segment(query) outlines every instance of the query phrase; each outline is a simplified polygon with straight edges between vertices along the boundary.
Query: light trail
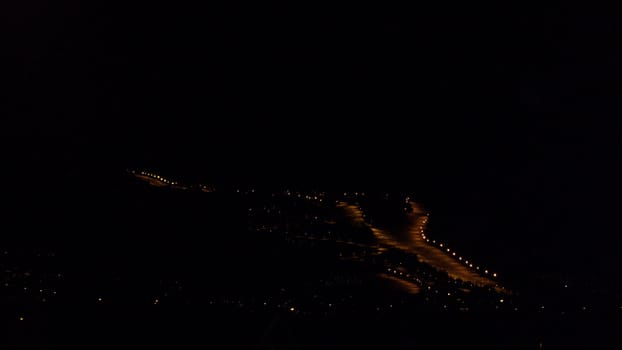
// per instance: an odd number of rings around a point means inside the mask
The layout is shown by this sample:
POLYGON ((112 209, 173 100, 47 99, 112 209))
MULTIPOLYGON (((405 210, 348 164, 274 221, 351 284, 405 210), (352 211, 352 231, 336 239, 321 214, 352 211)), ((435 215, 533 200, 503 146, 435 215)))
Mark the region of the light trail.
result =
POLYGON ((414 295, 419 293, 421 289, 416 283, 383 273, 378 275, 381 278, 387 280, 391 282, 401 289, 410 294, 414 295))

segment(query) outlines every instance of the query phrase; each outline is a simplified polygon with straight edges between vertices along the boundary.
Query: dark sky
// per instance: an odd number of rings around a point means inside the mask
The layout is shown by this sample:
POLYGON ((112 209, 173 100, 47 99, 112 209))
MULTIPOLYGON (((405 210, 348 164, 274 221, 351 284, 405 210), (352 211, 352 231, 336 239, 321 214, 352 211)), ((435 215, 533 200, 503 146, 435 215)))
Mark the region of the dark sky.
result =
POLYGON ((9 83, 9 153, 31 166, 43 165, 60 168, 92 166, 106 168, 140 165, 179 169, 204 176, 239 180, 313 182, 352 182, 354 177, 378 187, 436 181, 444 187, 446 181, 465 188, 465 183, 517 183, 529 189, 564 177, 570 183, 593 181, 612 172, 610 159, 616 155, 616 133, 611 124, 615 118, 620 76, 618 36, 620 29, 606 8, 494 6, 490 4, 426 5, 331 3, 314 2, 249 4, 238 2, 203 4, 152 2, 60 2, 28 1, 4 6, 5 62, 9 83))
POLYGON ((492 8, 489 4, 452 6, 430 5, 406 7, 386 3, 380 7, 352 3, 339 6, 317 3, 287 3, 190 5, 150 2, 117 3, 103 2, 26 2, 4 11, 7 40, 6 58, 17 85, 13 90, 19 104, 20 125, 34 140, 65 145, 70 153, 78 146, 87 146, 113 158, 141 158, 151 154, 190 161, 212 156, 226 163, 233 160, 221 155, 224 148, 239 156, 240 162, 304 163, 310 158, 341 163, 345 152, 350 159, 383 161, 388 154, 406 157, 420 153, 429 162, 443 163, 438 156, 450 157, 447 162, 470 163, 472 158, 488 163, 527 155, 528 149, 601 139, 593 133, 607 132, 600 119, 606 117, 615 98, 619 50, 614 40, 619 29, 605 12, 590 14, 587 9, 559 8, 492 8), (297 161, 284 154, 300 151, 297 161))
POLYGON ((614 123, 620 91, 620 26, 612 11, 569 5, 552 7, 502 6, 483 3, 404 5, 400 2, 376 4, 317 2, 224 2, 199 5, 181 2, 37 1, 2 3, 3 62, 8 91, 5 95, 4 159, 11 181, 37 179, 39 169, 53 169, 50 179, 59 181, 86 169, 105 172, 133 165, 161 168, 223 181, 321 184, 358 184, 381 188, 406 188, 426 193, 437 202, 477 211, 482 206, 487 207, 491 233, 501 226, 514 233, 529 231, 533 237, 546 237, 549 246, 590 229, 610 238, 617 237, 614 218, 619 208, 618 138, 614 123))

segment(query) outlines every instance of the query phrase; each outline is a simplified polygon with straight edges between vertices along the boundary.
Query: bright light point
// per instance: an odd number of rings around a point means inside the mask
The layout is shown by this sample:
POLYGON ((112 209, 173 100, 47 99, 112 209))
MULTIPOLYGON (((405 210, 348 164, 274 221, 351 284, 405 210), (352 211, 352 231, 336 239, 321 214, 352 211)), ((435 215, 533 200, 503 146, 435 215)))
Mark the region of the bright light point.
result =
POLYGON ((441 242, 440 247, 443 247, 443 244, 441 242))
POLYGON ((497 277, 497 274, 495 273, 493 273, 493 277, 497 277))
POLYGON ((502 303, 504 302, 504 299, 500 299, 499 302, 502 303))
POLYGON ((487 274, 488 274, 488 270, 483 271, 487 274))
POLYGON ((20 321, 24 321, 24 317, 22 316, 20 316, 19 319, 20 321))
POLYGON ((292 307, 291 306, 290 311, 294 312, 292 311, 295 311, 295 309, 296 308, 292 307))
POLYGON ((454 252, 451 254, 454 256, 457 254, 454 252))
POLYGON ((100 296, 97 300, 101 302, 102 300, 102 299, 100 296))

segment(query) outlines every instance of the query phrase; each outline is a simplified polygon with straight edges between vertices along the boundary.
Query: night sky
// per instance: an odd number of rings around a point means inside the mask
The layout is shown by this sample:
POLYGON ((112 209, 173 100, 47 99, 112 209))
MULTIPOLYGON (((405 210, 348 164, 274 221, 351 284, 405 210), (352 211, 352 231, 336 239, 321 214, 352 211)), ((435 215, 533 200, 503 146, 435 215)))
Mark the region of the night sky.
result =
POLYGON ((377 5, 295 2, 196 4, 144 2, 21 1, 1 4, 3 82, 8 92, 3 95, 3 170, 14 197, 59 198, 78 182, 87 183, 130 167, 149 167, 215 182, 339 187, 348 186, 421 192, 430 207, 448 218, 463 216, 483 223, 479 234, 496 242, 500 256, 526 257, 555 270, 603 277, 619 271, 619 231, 616 218, 620 208, 617 117, 621 74, 620 25, 611 11, 563 4, 557 7, 496 6, 491 4, 421 4, 404 6, 396 2, 377 5), (582 234, 595 238, 585 242, 582 234))

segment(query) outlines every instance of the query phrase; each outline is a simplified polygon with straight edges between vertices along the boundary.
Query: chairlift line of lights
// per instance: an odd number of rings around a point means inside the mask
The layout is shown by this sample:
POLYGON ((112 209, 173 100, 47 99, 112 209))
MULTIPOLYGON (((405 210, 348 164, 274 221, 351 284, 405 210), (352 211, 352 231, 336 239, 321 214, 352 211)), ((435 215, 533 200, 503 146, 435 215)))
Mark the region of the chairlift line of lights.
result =
MULTIPOLYGON (((175 181, 170 180, 162 176, 153 173, 142 171, 138 173, 138 176, 139 175, 148 177, 152 179, 158 180, 165 183, 173 185, 179 184, 175 181)), ((131 173, 133 174, 137 174, 137 172, 132 170, 131 173)))
MULTIPOLYGON (((419 225, 419 231, 422 239, 430 244, 430 240, 424 232, 423 226, 426 224, 430 213, 425 213, 426 217, 423 219, 423 223, 419 225)), ((437 243, 436 240, 431 240, 432 244, 437 244, 440 248, 444 247, 446 252, 452 254, 450 255, 456 257, 456 252, 452 250, 442 243, 440 242, 437 243)), ((494 272, 490 272, 488 269, 484 269, 484 274, 489 275, 496 278, 498 274, 494 272)), ((464 265, 470 268, 474 268, 474 265, 472 261, 464 260, 464 265)), ((457 259, 462 262, 463 260, 462 256, 458 256, 457 259)), ((480 270, 480 266, 475 266, 475 270, 480 270)))
MULTIPOLYGON (((173 185, 174 186, 179 185, 179 182, 171 180, 157 174, 144 171, 142 171, 138 172, 134 170, 130 170, 131 174, 138 175, 147 177, 151 179, 160 181, 169 185, 173 185)), ((203 190, 211 191, 210 187, 202 184, 198 184, 198 187, 203 190)), ((254 188, 253 191, 254 193, 254 188)))

